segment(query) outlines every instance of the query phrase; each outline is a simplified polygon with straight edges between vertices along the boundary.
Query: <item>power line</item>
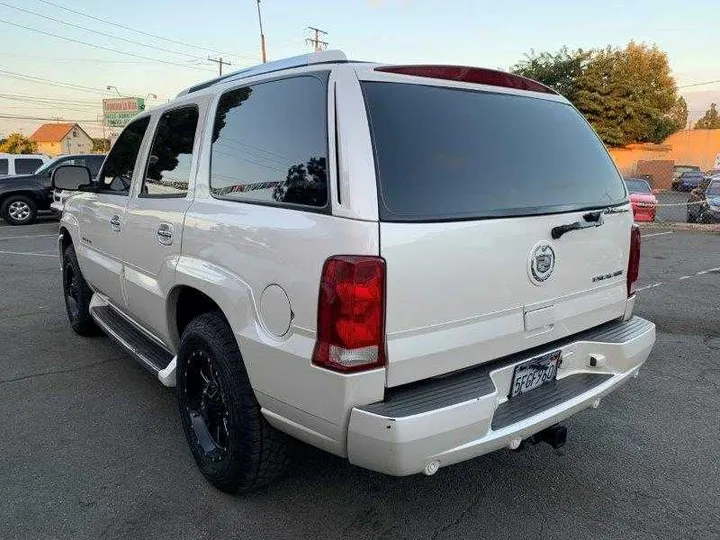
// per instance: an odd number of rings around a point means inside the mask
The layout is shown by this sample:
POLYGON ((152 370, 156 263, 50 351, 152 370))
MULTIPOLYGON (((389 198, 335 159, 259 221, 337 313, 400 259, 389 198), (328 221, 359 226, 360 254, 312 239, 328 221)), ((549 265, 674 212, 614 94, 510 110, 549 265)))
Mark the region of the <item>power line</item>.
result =
POLYGON ((701 86, 709 85, 713 84, 720 83, 720 80, 712 80, 714 81, 710 81, 695 83, 683 85, 678 86, 678 88, 685 88, 701 86))
POLYGON ((75 105, 82 105, 87 104, 88 106, 93 105, 97 105, 98 101, 96 100, 81 100, 58 98, 52 98, 44 96, 40 96, 24 94, 14 94, 0 93, 0 98, 10 99, 24 101, 35 101, 53 103, 67 103, 75 105))
POLYGON ((4 74, 8 77, 34 83, 41 84, 79 91, 86 92, 104 94, 105 92, 99 89, 76 84, 57 81, 51 81, 47 79, 23 74, 0 69, 0 73, 4 74))
POLYGON ((211 71, 209 70, 186 64, 144 56, 87 42, 59 35, 8 21, 4 19, 0 19, 0 22, 6 24, 24 29, 33 32, 57 38, 91 47, 98 49, 125 55, 151 61, 202 71, 211 71))
POLYGON ((62 120, 68 122, 101 124, 102 122, 96 119, 75 119, 59 117, 41 117, 33 116, 11 115, 0 115, 0 119, 32 120, 41 121, 55 121, 62 120))
POLYGON ((229 56, 234 56, 257 61, 258 58, 235 53, 224 52, 214 49, 197 45, 193 45, 185 42, 164 37, 137 29, 121 24, 66 7, 47 0, 36 0, 39 2, 82 16, 107 24, 160 40, 208 52, 219 53, 229 56))
POLYGON ((111 64, 112 65, 149 65, 153 62, 136 60, 112 60, 92 58, 71 58, 51 57, 26 54, 21 54, 6 52, 2 52, 2 58, 18 58, 29 59, 36 62, 69 63, 111 64))
POLYGON ((0 2, 1 5, 26 13, 68 26, 92 33, 112 38, 112 39, 117 40, 167 53, 174 54, 191 58, 198 59, 197 55, 187 53, 164 48, 129 39, 115 35, 109 34, 59 19, 30 10, 11 5, 5 2, 0 2))

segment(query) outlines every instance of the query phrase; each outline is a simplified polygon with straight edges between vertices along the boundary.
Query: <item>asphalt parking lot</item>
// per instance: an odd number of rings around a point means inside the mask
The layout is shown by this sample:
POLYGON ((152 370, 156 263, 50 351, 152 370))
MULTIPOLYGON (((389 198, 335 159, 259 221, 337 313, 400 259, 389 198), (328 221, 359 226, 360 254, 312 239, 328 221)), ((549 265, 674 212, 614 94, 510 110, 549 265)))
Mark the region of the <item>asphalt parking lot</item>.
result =
POLYGON ((521 453, 502 451, 441 470, 433 477, 392 478, 354 467, 343 460, 304 446, 291 472, 269 488, 246 496, 230 497, 211 488, 196 469, 179 426, 173 395, 106 338, 84 339, 75 335, 66 322, 55 245, 57 222, 45 221, 25 228, 0 225, 0 531, 0 539, 301 538, 324 539, 409 538, 598 539, 681 539, 720 538, 720 234, 652 229, 644 231, 638 314, 658 324, 658 342, 640 377, 604 399, 600 408, 570 418, 568 443, 557 452, 544 444, 521 453))

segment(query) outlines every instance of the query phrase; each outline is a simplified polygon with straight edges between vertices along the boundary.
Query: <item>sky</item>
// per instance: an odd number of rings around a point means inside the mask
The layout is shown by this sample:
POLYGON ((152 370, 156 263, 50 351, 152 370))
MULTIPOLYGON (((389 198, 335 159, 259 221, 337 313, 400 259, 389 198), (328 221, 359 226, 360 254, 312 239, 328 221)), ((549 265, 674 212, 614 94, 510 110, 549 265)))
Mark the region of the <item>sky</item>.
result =
MULTIPOLYGON (((679 86, 715 80, 719 83, 680 89, 688 101, 691 119, 699 119, 712 101, 720 102, 720 63, 716 21, 720 19, 720 3, 716 0, 689 0, 685 2, 666 0, 570 0, 492 2, 477 0, 262 0, 261 5, 269 61, 308 52, 308 25, 325 30, 329 48, 343 50, 349 58, 390 63, 448 63, 507 69, 530 51, 554 51, 561 47, 584 48, 625 45, 630 40, 656 44, 667 53, 679 86)), ((99 121, 102 97, 158 95, 148 98, 148 107, 171 98, 184 88, 217 75, 217 66, 206 60, 211 55, 233 63, 226 70, 238 69, 261 61, 256 0, 131 0, 99 2, 95 0, 0 0, 0 116, 45 117, 80 122, 93 137, 102 133, 99 121), (104 19, 142 33, 99 21, 104 19), (106 92, 108 84, 118 89, 106 92)), ((0 136, 16 130, 29 136, 43 120, 0 118, 0 136)))

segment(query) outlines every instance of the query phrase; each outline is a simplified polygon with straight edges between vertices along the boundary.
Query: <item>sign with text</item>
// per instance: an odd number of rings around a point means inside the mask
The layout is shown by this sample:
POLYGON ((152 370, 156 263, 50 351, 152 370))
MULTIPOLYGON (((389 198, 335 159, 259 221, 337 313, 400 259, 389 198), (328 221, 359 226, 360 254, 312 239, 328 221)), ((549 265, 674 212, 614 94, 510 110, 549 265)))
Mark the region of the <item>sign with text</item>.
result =
POLYGON ((105 124, 110 127, 123 127, 129 123, 131 119, 145 109, 145 102, 144 98, 127 97, 125 98, 119 98, 103 99, 103 111, 105 124))

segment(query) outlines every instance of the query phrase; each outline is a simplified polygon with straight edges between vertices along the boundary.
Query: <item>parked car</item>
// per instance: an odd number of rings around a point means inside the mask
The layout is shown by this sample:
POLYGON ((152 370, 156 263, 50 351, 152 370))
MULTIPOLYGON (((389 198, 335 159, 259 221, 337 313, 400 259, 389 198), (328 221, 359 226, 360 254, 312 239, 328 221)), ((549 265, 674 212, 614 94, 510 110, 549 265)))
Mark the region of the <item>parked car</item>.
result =
POLYGON ((702 172, 696 171, 687 171, 689 172, 684 172, 679 176, 677 180, 672 183, 672 189, 676 191, 690 191, 698 187, 705 178, 705 176, 702 172))
POLYGON ((4 177, 29 174, 34 173, 39 167, 51 160, 48 156, 40 154, 18 154, 0 153, 0 182, 4 177))
MULTIPOLYGON (((87 155, 64 156, 61 161, 52 165, 51 169, 49 165, 47 174, 51 175, 54 168, 60 165, 82 165, 88 167, 94 180, 100 169, 105 158, 105 154, 89 154, 87 155)), ((64 208, 64 204, 66 200, 73 192, 58 190, 53 190, 53 199, 50 205, 51 210, 57 214, 61 214, 64 208)))
MULTIPOLYGON (((688 165, 675 165, 673 169, 673 186, 675 185, 674 182, 678 180, 681 174, 685 172, 701 172, 700 166, 688 165)), ((672 188, 675 189, 675 187, 672 188)))
POLYGON ((687 221, 690 223, 715 223, 720 222, 720 179, 706 179, 698 188, 691 190, 687 206, 687 221))
POLYGON ((33 223, 36 219, 39 211, 45 211, 50 210, 53 197, 53 190, 51 186, 51 175, 58 166, 65 165, 84 165, 97 173, 104 158, 104 155, 70 155, 58 157, 47 162, 32 174, 9 177, 0 180, 0 215, 8 223, 12 225, 25 225, 33 223))
POLYGON ((707 178, 710 178, 716 176, 720 176, 720 168, 714 168, 709 170, 704 173, 707 178))
POLYGON ((625 183, 628 190, 634 218, 636 222, 650 222, 655 221, 657 205, 658 202, 649 184, 646 180, 637 178, 626 178, 625 183))
POLYGON ((560 423, 581 410, 599 406, 601 398, 638 374, 655 341, 655 325, 633 314, 641 241, 622 180, 605 147, 579 112, 562 95, 532 80, 487 69, 445 66, 398 66, 349 62, 339 51, 324 51, 250 68, 189 88, 171 102, 137 115, 118 137, 94 184, 86 167, 62 166, 53 173, 56 188, 79 191, 67 200, 60 225, 63 291, 71 327, 82 336, 104 331, 167 386, 175 386, 182 428, 199 469, 218 488, 232 493, 266 484, 281 472, 287 460, 286 434, 371 469, 392 475, 434 474, 439 468, 505 447, 516 449, 533 442, 565 443, 566 429, 560 423))

